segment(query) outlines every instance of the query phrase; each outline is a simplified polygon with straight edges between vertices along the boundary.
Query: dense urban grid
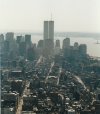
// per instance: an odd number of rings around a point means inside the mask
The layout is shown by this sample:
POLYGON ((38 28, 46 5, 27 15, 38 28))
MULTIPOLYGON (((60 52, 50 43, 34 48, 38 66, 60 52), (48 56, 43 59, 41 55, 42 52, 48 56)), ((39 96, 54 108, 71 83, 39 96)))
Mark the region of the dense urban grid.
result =
POLYGON ((64 38, 63 43, 62 48, 61 48, 59 39, 55 41, 54 38, 54 21, 50 20, 51 21, 44 21, 44 32, 43 39, 39 40, 37 45, 32 43, 31 38, 31 34, 28 34, 15 36, 13 32, 9 32, 5 34, 0 34, 0 59, 1 67, 0 65, 1 81, 1 114, 100 114, 100 61, 92 57, 87 54, 87 44, 79 44, 76 41, 73 46, 70 43, 70 38, 64 38))

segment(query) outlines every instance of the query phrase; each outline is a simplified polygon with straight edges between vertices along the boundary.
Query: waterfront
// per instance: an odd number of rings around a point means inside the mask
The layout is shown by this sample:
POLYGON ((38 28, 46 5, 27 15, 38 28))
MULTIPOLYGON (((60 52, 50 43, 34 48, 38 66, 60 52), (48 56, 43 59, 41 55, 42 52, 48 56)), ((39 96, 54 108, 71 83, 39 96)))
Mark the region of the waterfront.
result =
MULTIPOLYGON (((87 53, 91 56, 100 57, 100 44, 95 44, 97 43, 97 39, 98 39, 100 43, 100 38, 85 37, 73 37, 67 36, 70 37, 71 45, 75 44, 74 43, 74 42, 78 42, 80 44, 86 44, 87 46, 87 53)), ((43 35, 38 34, 36 35, 37 34, 32 34, 32 41, 33 43, 37 43, 40 39, 43 39, 43 35)), ((65 37, 60 35, 61 36, 55 36, 55 40, 59 39, 61 43, 61 48, 62 46, 62 42, 65 37)))

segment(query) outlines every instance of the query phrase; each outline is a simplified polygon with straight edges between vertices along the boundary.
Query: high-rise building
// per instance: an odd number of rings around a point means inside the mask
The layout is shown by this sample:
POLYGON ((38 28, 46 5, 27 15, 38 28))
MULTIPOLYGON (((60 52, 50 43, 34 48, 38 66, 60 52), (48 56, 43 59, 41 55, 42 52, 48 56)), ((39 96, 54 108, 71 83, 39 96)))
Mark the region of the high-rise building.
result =
POLYGON ((54 51, 55 55, 59 54, 60 52, 60 40, 56 40, 55 44, 55 48, 54 51))
POLYGON ((4 41, 4 50, 5 52, 9 52, 10 48, 9 43, 8 41, 4 41))
POLYGON ((60 40, 56 40, 55 47, 60 47, 60 40))
POLYGON ((48 33, 49 35, 48 27, 49 29, 48 25, 49 27, 48 21, 44 21, 44 35, 43 33, 44 37, 43 35, 45 41, 45 39, 48 39, 48 33))
POLYGON ((4 35, 2 34, 0 34, 0 42, 4 42, 4 35))
POLYGON ((4 35, 2 33, 0 36, 0 53, 3 52, 4 46, 4 35))
POLYGON ((46 56, 53 55, 54 53, 54 51, 52 39, 45 39, 45 46, 43 51, 43 55, 46 56))
POLYGON ((14 33, 13 32, 9 32, 7 33, 6 34, 6 40, 12 42, 14 39, 14 33))
POLYGON ((44 21, 44 41, 46 39, 50 39, 54 40, 54 21, 44 21))
POLYGON ((79 55, 79 46, 78 42, 75 42, 73 47, 72 56, 75 58, 73 59, 78 59, 79 55))
POLYGON ((17 36, 16 41, 18 44, 22 41, 22 36, 17 36))
POLYGON ((79 53, 81 56, 85 56, 87 53, 87 45, 85 44, 80 44, 79 49, 79 53))
POLYGON ((26 34, 25 37, 26 49, 27 52, 29 48, 31 48, 32 45, 31 40, 31 35, 30 34, 26 34))
POLYGON ((10 42, 9 43, 9 52, 14 51, 16 50, 14 50, 16 45, 15 44, 14 33, 13 32, 9 32, 7 33, 6 34, 6 41, 10 42))
POLYGON ((43 48, 43 40, 39 40, 38 43, 37 47, 39 48, 43 48))
POLYGON ((77 50, 78 50, 79 47, 78 42, 75 42, 74 45, 74 49, 77 50))
POLYGON ((29 49, 28 47, 27 55, 27 59, 31 61, 33 61, 35 59, 36 55, 35 48, 34 47, 30 47, 29 49))
POLYGON ((37 51, 38 55, 42 55, 43 53, 43 42, 44 44, 43 40, 39 40, 38 43, 37 47, 37 51))
POLYGON ((25 42, 21 42, 19 46, 19 54, 20 56, 24 56, 25 58, 26 54, 26 43, 25 42))
POLYGON ((63 49, 68 48, 70 48, 70 38, 65 38, 63 41, 63 49))
POLYGON ((63 41, 63 46, 62 46, 65 58, 66 57, 70 57, 71 53, 71 51, 73 47, 70 46, 70 38, 65 38, 63 41))
POLYGON ((44 36, 44 50, 45 54, 44 55, 53 55, 54 53, 54 21, 50 20, 52 21, 44 21, 44 33, 43 38, 44 36), (48 53, 47 51, 48 49, 48 53), (46 54, 46 53, 47 53, 48 54, 46 54))
POLYGON ((48 34, 48 38, 53 40, 54 42, 54 21, 49 21, 48 24, 49 22, 49 27, 48 30, 49 28, 48 32, 49 30, 48 34))
POLYGON ((26 45, 30 45, 31 43, 31 35, 26 34, 25 37, 25 41, 26 45))

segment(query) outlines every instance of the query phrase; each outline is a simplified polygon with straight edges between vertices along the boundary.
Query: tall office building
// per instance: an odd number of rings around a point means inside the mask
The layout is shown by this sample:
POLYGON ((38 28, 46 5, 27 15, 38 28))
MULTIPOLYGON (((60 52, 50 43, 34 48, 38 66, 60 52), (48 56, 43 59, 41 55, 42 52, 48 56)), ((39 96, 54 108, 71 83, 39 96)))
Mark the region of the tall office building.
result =
POLYGON ((80 44, 79 47, 79 52, 81 56, 86 56, 87 52, 87 45, 85 44, 80 44))
POLYGON ((25 35, 25 40, 26 44, 31 44, 31 35, 27 35, 29 34, 25 35))
POLYGON ((9 32, 7 33, 6 34, 6 41, 8 42, 9 46, 9 55, 12 56, 12 53, 16 53, 16 51, 17 47, 16 42, 14 38, 14 33, 13 32, 9 32))
POLYGON ((54 50, 53 46, 54 48, 53 43, 51 39, 45 39, 45 46, 43 51, 43 55, 46 56, 50 56, 48 55, 52 56, 54 54, 54 50))
POLYGON ((44 41, 46 39, 50 39, 54 40, 54 21, 44 21, 44 41))
POLYGON ((3 52, 4 44, 4 35, 2 34, 0 34, 0 53, 3 52))
POLYGON ((65 38, 63 41, 63 49, 68 48, 70 48, 70 38, 65 38))
POLYGON ((60 53, 60 40, 56 40, 55 45, 54 54, 56 55, 60 53))
POLYGON ((43 40, 39 40, 38 43, 37 47, 37 51, 38 55, 44 54, 43 53, 43 42, 44 44, 43 40))
POLYGON ((17 42, 18 44, 22 41, 22 37, 24 36, 20 35, 22 36, 17 36, 16 40, 16 44, 17 42))
POLYGON ((44 21, 44 36, 43 34, 44 40, 44 55, 53 55, 54 53, 54 21, 50 20, 52 21, 44 21))
POLYGON ((38 43, 37 47, 39 48, 43 48, 43 40, 39 40, 38 43))
POLYGON ((48 39, 48 33, 49 35, 48 31, 49 33, 48 29, 48 25, 49 27, 48 21, 44 21, 44 33, 43 31, 44 35, 43 33, 44 37, 44 41, 46 39, 48 39))
POLYGON ((74 45, 74 49, 77 50, 78 50, 79 46, 78 42, 75 42, 74 45))
POLYGON ((56 40, 55 47, 60 47, 60 40, 56 40))
POLYGON ((0 42, 4 42, 4 35, 2 34, 0 34, 0 42))
POLYGON ((70 57, 71 53, 71 49, 72 51, 70 44, 70 38, 65 38, 63 41, 63 45, 62 49, 63 47, 64 56, 66 57, 70 57))
POLYGON ((26 53, 28 52, 28 48, 29 50, 32 46, 31 39, 31 35, 30 34, 26 34, 25 37, 26 49, 26 53))
POLYGON ((14 33, 13 32, 10 32, 6 33, 6 40, 10 42, 12 42, 14 39, 14 33))
POLYGON ((26 43, 25 42, 21 42, 19 45, 19 55, 25 57, 26 57, 26 43))
POLYGON ((49 26, 48 30, 49 28, 48 38, 53 40, 54 42, 54 21, 49 21, 49 26))

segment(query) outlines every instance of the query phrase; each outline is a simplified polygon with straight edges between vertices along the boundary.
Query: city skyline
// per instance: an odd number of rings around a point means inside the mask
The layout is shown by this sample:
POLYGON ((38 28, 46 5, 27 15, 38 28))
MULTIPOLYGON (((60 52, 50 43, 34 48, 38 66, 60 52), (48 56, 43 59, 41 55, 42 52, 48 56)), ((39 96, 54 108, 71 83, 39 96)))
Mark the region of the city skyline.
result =
POLYGON ((99 33, 100 31, 100 17, 99 13, 100 9, 100 1, 98 0, 93 0, 89 1, 85 0, 75 0, 77 1, 69 0, 64 0, 60 1, 54 0, 48 1, 50 0, 41 0, 43 1, 37 0, 29 0, 31 1, 25 0, 20 0, 22 1, 16 0, 0 0, 1 1, 0 8, 1 19, 0 24, 0 31, 3 32, 11 31, 18 32, 43 32, 43 21, 45 20, 49 20, 51 19, 51 15, 52 13, 52 18, 55 22, 55 32, 91 32, 89 33, 94 32, 99 33))
POLYGON ((0 0, 0 86, 1 90, 0 95, 0 114, 100 114, 100 11, 100 0, 0 0))
POLYGON ((45 51, 44 49, 43 40, 39 40, 37 47, 31 40, 31 35, 26 34, 23 36, 18 36, 14 40, 14 32, 9 32, 11 33, 6 33, 5 37, 2 33, 0 36, 1 41, 0 42, 0 47, 1 51, 0 54, 2 55, 0 60, 1 64, 0 68, 1 74, 1 114, 28 114, 32 113, 39 114, 66 114, 100 114, 100 60, 93 57, 87 53, 87 45, 82 43, 80 44, 75 40, 73 47, 70 42, 70 38, 64 38, 63 43, 64 48, 60 48, 60 40, 56 40, 56 46, 53 48, 51 47, 52 45, 51 39, 45 39, 47 46, 45 51), (24 41, 20 40, 24 37, 24 41))

